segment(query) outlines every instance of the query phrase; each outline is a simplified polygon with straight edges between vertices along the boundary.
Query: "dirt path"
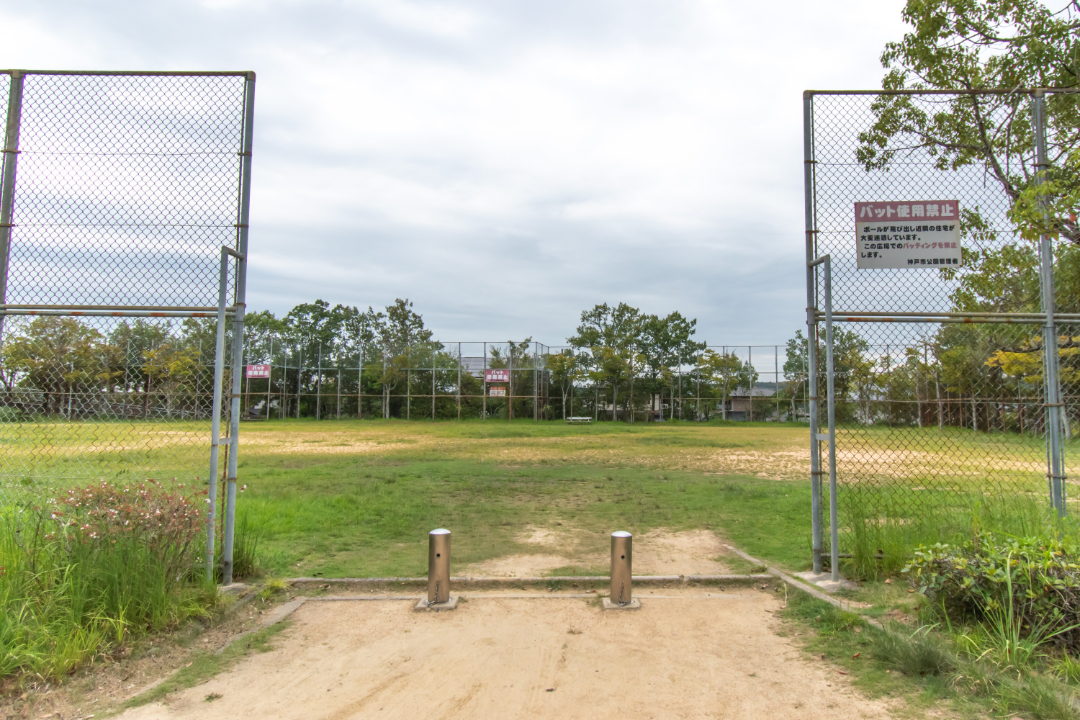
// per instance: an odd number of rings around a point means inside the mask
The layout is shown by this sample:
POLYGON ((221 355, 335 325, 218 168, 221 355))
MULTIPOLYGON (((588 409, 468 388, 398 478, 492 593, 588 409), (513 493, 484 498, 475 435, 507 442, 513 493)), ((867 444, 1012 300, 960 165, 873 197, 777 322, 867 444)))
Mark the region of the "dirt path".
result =
POLYGON ((588 718, 614 716, 629 718, 887 718, 887 704, 861 698, 848 686, 846 678, 824 663, 808 659, 792 641, 777 635, 779 600, 772 593, 750 590, 658 589, 636 593, 644 605, 640 611, 601 611, 593 601, 547 594, 527 599, 497 597, 497 593, 470 593, 456 612, 414 613, 410 601, 308 602, 293 615, 292 626, 276 638, 273 652, 250 656, 228 672, 194 688, 168 696, 165 701, 126 712, 124 720, 179 719, 290 718, 318 720, 443 718, 476 720, 520 718, 588 718))
MULTIPOLYGON (((536 548, 536 553, 507 555, 467 566, 461 573, 468 576, 507 577, 531 577, 542 576, 564 567, 594 568, 597 574, 606 574, 610 558, 607 552, 588 552, 582 546, 603 547, 608 541, 607 535, 565 526, 539 528, 531 526, 515 539, 518 543, 536 548)), ((729 573, 730 569, 723 557, 727 552, 720 538, 708 530, 698 530, 674 532, 662 528, 634 537, 633 571, 638 575, 704 575, 729 573)))

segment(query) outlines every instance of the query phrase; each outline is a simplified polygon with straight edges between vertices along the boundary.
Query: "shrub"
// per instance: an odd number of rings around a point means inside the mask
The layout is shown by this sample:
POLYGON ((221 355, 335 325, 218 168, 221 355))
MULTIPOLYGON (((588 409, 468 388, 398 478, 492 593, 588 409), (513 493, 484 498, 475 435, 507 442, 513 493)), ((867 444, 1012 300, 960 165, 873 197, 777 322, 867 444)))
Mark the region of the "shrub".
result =
POLYGON ((0 519, 0 677, 19 672, 36 673, 46 677, 62 675, 133 636, 168 629, 186 618, 207 613, 217 594, 192 571, 204 522, 203 501, 179 488, 171 491, 153 480, 132 487, 104 483, 66 492, 34 508, 9 509, 0 519))
POLYGON ((1063 539, 1051 537, 1009 538, 977 535, 971 540, 955 545, 937 544, 917 550, 912 561, 903 569, 916 589, 927 596, 952 617, 966 617, 989 621, 991 625, 1014 624, 1017 635, 1035 635, 1072 649, 1080 649, 1080 565, 1074 549, 1063 539))

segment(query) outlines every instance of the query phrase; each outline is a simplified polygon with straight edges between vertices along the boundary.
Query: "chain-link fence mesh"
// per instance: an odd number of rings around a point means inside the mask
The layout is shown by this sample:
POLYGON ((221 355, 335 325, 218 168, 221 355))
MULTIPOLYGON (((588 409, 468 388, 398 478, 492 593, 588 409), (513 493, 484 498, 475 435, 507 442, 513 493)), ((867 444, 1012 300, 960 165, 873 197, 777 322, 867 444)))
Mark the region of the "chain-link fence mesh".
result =
MULTIPOLYGON (((1030 181, 1036 172, 1031 92, 975 94, 898 94, 840 93, 815 94, 808 100, 810 259, 831 255, 835 374, 836 458, 841 548, 849 550, 861 528, 907 523, 990 499, 1049 498, 1048 437, 1038 243, 1022 239, 1009 215, 1014 191, 1030 181), (963 261, 957 265, 859 269, 860 254, 880 248, 856 234, 856 203, 909 203, 921 213, 884 218, 885 235, 869 238, 878 242, 913 241, 945 202, 957 202, 963 261)), ((1062 238, 1054 250, 1065 449, 1075 448, 1078 380, 1076 316, 1077 246, 1062 238)), ((817 323, 819 425, 827 428, 823 265, 810 276, 817 323)), ((819 443, 822 478, 828 479, 827 445, 819 443)), ((1051 152, 1066 130, 1050 124, 1051 152)), ((1062 95, 1047 103, 1075 103, 1076 95, 1062 95)))
POLYGON ((626 354, 634 360, 617 379, 588 373, 596 367, 588 349, 531 342, 419 342, 395 349, 328 334, 320 340, 252 330, 245 342, 245 373, 243 391, 243 417, 250 420, 384 418, 411 419, 517 419, 556 420, 569 417, 642 422, 671 420, 806 421, 807 388, 804 358, 788 358, 786 347, 778 345, 707 346, 698 359, 711 352, 726 361, 727 377, 705 371, 695 363, 658 367, 647 359, 645 352, 626 354), (573 364, 560 364, 559 359, 573 357, 573 364))
MULTIPOLYGON (((2 229, 7 265, 0 279, 4 308, 0 323, 0 503, 60 486, 97 481, 153 479, 191 483, 208 480, 214 388, 215 324, 219 301, 220 247, 239 248, 241 187, 248 74, 9 73, 0 84, 0 105, 8 117, 0 194, 11 221, 2 229)), ((229 263, 227 304, 235 302, 237 263, 229 263)))

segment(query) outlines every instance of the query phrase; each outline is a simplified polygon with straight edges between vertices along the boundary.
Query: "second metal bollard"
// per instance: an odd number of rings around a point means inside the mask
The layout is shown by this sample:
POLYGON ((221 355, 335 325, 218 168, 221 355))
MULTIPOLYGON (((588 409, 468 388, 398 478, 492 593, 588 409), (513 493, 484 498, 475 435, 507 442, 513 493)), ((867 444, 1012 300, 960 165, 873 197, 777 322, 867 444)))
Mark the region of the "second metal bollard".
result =
POLYGON ((618 531, 611 534, 611 545, 610 602, 622 608, 632 603, 632 534, 624 531, 618 531))
POLYGON ((427 596, 428 605, 439 604, 449 602, 450 596, 450 566, 451 534, 449 530, 439 528, 430 532, 429 537, 428 589, 427 596))

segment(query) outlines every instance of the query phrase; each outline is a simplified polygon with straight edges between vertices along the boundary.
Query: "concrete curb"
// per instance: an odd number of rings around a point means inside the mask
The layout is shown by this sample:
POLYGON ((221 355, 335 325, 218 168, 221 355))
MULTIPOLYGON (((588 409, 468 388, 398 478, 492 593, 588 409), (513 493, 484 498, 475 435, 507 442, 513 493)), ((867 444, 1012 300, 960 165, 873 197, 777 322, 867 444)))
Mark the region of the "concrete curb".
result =
MULTIPOLYGON (((754 564, 766 566, 769 575, 780 579, 790 586, 843 610, 851 612, 851 605, 838 598, 834 597, 804 583, 781 570, 767 565, 761 561, 730 545, 724 546, 745 560, 754 564)), ((868 624, 878 629, 884 629, 883 624, 875 619, 864 616, 860 614, 859 617, 868 624)))
MULTIPOLYGON (((456 588, 471 588, 531 585, 547 585, 551 583, 607 584, 611 579, 607 576, 487 577, 451 577, 451 584, 456 588)), ((709 584, 730 583, 747 584, 774 579, 773 573, 758 574, 680 575, 633 575, 634 584, 647 585, 705 583, 709 584)), ((428 578, 420 577, 329 578, 311 577, 298 577, 284 580, 289 584, 295 586, 321 585, 342 586, 359 586, 363 587, 399 585, 426 587, 428 578)))

